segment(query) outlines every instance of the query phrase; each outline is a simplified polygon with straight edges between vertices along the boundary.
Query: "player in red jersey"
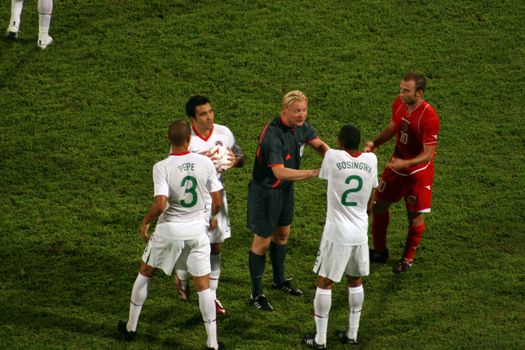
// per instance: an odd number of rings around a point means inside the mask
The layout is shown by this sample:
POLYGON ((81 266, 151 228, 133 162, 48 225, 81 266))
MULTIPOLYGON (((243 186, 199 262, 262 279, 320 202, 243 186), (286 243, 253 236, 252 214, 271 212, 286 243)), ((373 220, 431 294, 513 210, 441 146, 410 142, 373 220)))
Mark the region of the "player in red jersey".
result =
POLYGON ((386 263, 388 259, 388 251, 386 241, 387 228, 390 220, 389 206, 404 197, 407 210, 409 225, 405 248, 402 258, 394 267, 394 273, 401 273, 406 271, 410 268, 423 233, 425 228, 424 213, 430 212, 431 208, 432 185, 434 176, 434 165, 440 120, 435 110, 423 97, 426 86, 426 80, 422 74, 415 72, 410 72, 405 74, 400 83, 400 93, 392 105, 392 116, 387 127, 371 141, 366 142, 364 152, 375 152, 377 148, 395 136, 396 142, 394 153, 383 172, 379 186, 375 193, 375 200, 372 211, 373 216, 372 231, 374 249, 370 250, 370 262, 386 263))

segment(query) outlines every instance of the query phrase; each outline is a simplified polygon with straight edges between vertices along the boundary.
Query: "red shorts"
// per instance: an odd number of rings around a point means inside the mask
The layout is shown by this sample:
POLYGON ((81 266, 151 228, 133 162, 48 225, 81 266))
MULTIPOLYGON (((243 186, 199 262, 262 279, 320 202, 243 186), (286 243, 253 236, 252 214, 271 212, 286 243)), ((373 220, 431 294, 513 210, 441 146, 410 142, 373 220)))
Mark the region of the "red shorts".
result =
POLYGON ((431 207, 432 187, 434 175, 434 163, 431 161, 427 168, 411 175, 404 176, 394 172, 391 168, 385 168, 382 175, 379 185, 375 193, 377 199, 389 202, 397 202, 402 198, 404 198, 408 212, 421 212, 423 213, 431 211, 431 207))

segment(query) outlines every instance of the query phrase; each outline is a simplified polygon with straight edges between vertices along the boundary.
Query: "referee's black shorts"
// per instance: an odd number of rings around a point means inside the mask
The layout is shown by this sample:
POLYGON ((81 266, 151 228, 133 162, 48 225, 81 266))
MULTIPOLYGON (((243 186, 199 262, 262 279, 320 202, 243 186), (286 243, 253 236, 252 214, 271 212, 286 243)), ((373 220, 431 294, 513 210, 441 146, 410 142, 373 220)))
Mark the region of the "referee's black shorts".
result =
POLYGON ((251 181, 249 185, 247 212, 247 226, 250 231, 262 237, 268 237, 272 235, 277 226, 286 226, 292 223, 294 211, 294 193, 293 184, 287 189, 271 189, 260 186, 251 181))

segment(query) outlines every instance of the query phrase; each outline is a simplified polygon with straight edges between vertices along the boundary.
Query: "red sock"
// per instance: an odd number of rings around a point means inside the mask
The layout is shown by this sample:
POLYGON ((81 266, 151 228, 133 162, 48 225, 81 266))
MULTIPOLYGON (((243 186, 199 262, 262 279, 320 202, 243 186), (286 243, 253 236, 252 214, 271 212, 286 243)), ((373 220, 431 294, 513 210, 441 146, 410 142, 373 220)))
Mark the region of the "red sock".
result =
POLYGON ((408 231, 405 249, 403 254, 403 258, 411 262, 415 256, 416 250, 420 242, 423 233, 425 229, 425 223, 418 226, 411 226, 408 231))
POLYGON ((387 228, 389 224, 390 218, 390 211, 388 210, 382 213, 373 214, 372 229, 372 235, 373 239, 374 249, 380 252, 385 252, 387 249, 386 240, 387 228))

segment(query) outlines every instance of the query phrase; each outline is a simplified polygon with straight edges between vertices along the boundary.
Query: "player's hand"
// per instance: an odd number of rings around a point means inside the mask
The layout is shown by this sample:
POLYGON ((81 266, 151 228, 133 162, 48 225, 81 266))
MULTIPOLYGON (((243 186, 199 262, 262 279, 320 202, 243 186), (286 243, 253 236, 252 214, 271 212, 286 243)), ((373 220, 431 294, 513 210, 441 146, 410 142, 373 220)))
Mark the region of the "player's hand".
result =
POLYGON ((320 171, 320 169, 313 169, 312 172, 312 177, 319 177, 320 171))
POLYGON ((218 226, 217 219, 210 218, 209 223, 208 230, 210 231, 214 231, 217 227, 218 226))
POLYGON ((362 151, 367 152, 376 152, 377 148, 374 143, 373 141, 367 141, 365 144, 364 150, 362 151))
POLYGON ((392 157, 388 163, 388 167, 389 167, 394 170, 402 170, 406 168, 407 168, 406 160, 400 159, 401 158, 392 157))
POLYGON ((150 238, 148 234, 150 224, 148 223, 142 223, 140 227, 140 233, 142 237, 146 242, 149 241, 150 238))
POLYGON ((217 169, 218 171, 223 172, 234 167, 235 166, 237 161, 237 157, 232 151, 228 149, 227 152, 227 157, 228 163, 222 165, 218 168, 217 169))

